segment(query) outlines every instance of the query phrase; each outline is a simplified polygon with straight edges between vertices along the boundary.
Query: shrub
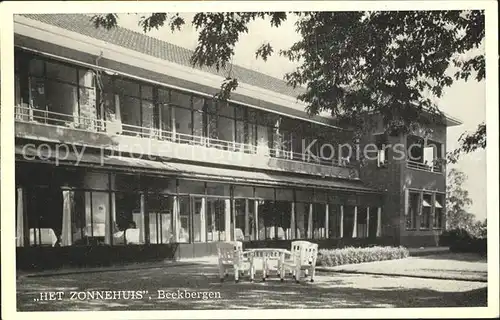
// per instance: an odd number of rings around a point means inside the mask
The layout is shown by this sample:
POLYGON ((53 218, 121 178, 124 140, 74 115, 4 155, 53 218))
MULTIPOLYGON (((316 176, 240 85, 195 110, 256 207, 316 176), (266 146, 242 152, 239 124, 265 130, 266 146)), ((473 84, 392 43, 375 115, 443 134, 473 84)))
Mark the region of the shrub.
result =
MULTIPOLYGON (((473 253, 486 254, 487 250, 487 239, 484 237, 478 237, 475 235, 471 235, 467 230, 460 228, 449 230, 444 232, 441 236, 440 243, 450 247, 450 251, 455 252, 469 252, 473 253)), ((484 230, 484 234, 486 233, 484 230)))
POLYGON ((340 249, 323 249, 319 250, 317 262, 317 266, 324 266, 331 267, 346 264, 354 264, 368 262, 388 260, 405 258, 409 256, 409 250, 403 247, 377 247, 361 248, 347 247, 340 249))

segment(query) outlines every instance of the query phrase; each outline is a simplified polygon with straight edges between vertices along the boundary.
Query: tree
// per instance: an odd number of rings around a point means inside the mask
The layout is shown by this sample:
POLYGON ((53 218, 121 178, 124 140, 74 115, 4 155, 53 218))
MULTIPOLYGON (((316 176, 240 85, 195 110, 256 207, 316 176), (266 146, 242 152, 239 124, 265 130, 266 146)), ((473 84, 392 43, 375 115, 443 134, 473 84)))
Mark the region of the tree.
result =
POLYGON ((448 187, 446 197, 446 209, 447 213, 446 220, 446 227, 448 230, 459 229, 463 229, 471 233, 473 227, 475 223, 475 218, 473 214, 467 212, 467 208, 472 204, 472 200, 469 197, 468 191, 463 188, 463 185, 467 179, 466 174, 454 168, 448 172, 447 179, 447 183, 448 187))
MULTIPOLYGON (((311 115, 327 110, 342 124, 356 128, 358 132, 371 126, 364 115, 368 112, 379 112, 383 117, 388 132, 408 131, 415 123, 443 121, 442 114, 432 98, 442 96, 444 89, 459 79, 467 80, 473 75, 478 82, 485 78, 485 64, 484 53, 464 55, 480 47, 485 37, 485 11, 474 10, 470 11, 432 11, 320 12, 258 12, 196 13, 191 22, 199 33, 198 43, 190 61, 196 66, 212 66, 219 70, 225 70, 227 75, 216 98, 227 99, 232 91, 238 87, 238 81, 231 73, 230 64, 240 35, 248 32, 249 23, 257 19, 267 19, 272 27, 278 27, 291 15, 297 17, 296 30, 301 36, 301 40, 278 53, 298 63, 296 70, 285 75, 285 80, 292 86, 302 86, 306 90, 296 98, 308 104, 307 110, 311 115), (451 67, 457 71, 453 74, 448 74, 451 67)), ((154 13, 147 16, 142 16, 139 23, 145 32, 168 25, 172 31, 181 28, 186 22, 182 16, 176 13, 154 13)), ((455 161, 461 153, 486 147, 484 122, 473 135, 462 137, 460 147, 454 154, 455 161)), ((96 27, 114 28, 118 23, 117 14, 102 14, 91 17, 96 27)), ((269 42, 256 49, 256 58, 266 59, 275 52, 269 42)))

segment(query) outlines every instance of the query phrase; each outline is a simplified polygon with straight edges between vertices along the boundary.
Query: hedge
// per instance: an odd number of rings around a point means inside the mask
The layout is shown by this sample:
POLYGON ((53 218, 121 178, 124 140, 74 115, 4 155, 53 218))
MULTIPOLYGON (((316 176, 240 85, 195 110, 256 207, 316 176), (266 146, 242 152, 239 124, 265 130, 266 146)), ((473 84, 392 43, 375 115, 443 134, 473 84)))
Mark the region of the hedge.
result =
POLYGON ((453 230, 448 230, 441 235, 440 240, 440 245, 450 246, 450 251, 455 252, 461 252, 478 253, 483 255, 487 255, 487 238, 480 238, 472 236, 467 230, 463 229, 451 229, 453 230))
POLYGON ((374 246, 376 247, 362 248, 347 247, 340 249, 323 249, 319 250, 316 266, 321 266, 330 267, 347 264, 354 264, 366 262, 400 259, 408 257, 409 253, 408 249, 403 247, 386 247, 374 246))

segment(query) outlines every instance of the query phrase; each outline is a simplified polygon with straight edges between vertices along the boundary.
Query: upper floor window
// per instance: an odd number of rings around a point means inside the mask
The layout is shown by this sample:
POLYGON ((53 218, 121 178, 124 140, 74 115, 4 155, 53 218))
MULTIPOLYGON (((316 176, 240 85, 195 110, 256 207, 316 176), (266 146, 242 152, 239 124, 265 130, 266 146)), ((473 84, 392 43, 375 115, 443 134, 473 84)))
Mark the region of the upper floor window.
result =
POLYGON ((389 154, 388 140, 386 135, 384 134, 378 134, 376 135, 375 136, 375 143, 377 147, 377 166, 380 167, 384 167, 386 166, 388 162, 389 154))
POLYGON ((97 129, 98 121, 95 81, 95 73, 91 70, 70 65, 60 62, 42 59, 24 52, 16 51, 15 60, 15 87, 16 118, 23 120, 36 121, 50 124, 83 128, 91 130, 97 129))
POLYGON ((227 102, 215 101, 206 97, 158 86, 120 75, 113 74, 106 71, 90 69, 33 54, 16 48, 15 61, 15 83, 16 119, 24 121, 37 121, 60 126, 66 126, 95 131, 105 131, 113 135, 122 134, 196 144, 220 148, 227 150, 261 154, 267 156, 299 161, 306 161, 330 165, 342 158, 347 165, 351 159, 352 153, 346 148, 339 151, 337 132, 315 124, 267 111, 227 102))
POLYGON ((413 168, 436 172, 443 172, 443 144, 432 140, 412 135, 407 136, 407 160, 408 166, 413 168))

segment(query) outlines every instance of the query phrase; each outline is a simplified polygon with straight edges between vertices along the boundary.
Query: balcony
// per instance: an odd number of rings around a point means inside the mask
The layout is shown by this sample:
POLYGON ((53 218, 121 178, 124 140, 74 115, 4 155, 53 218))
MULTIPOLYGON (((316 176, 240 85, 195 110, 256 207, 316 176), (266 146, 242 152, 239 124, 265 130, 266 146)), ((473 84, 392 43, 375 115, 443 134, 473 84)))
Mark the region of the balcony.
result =
POLYGON ((198 136, 163 130, 136 126, 74 115, 70 115, 26 107, 16 106, 15 110, 16 132, 16 137, 51 142, 63 142, 67 145, 74 145, 104 149, 114 153, 130 153, 142 157, 151 155, 165 159, 199 162, 245 167, 252 167, 258 169, 300 173, 327 177, 349 179, 359 179, 359 172, 355 167, 345 163, 341 163, 336 159, 327 159, 281 149, 275 149, 265 146, 228 141, 202 136, 198 136))
POLYGON ((442 174, 443 172, 443 165, 437 162, 432 164, 427 164, 415 161, 407 160, 407 168, 425 171, 434 173, 438 173, 442 174))

